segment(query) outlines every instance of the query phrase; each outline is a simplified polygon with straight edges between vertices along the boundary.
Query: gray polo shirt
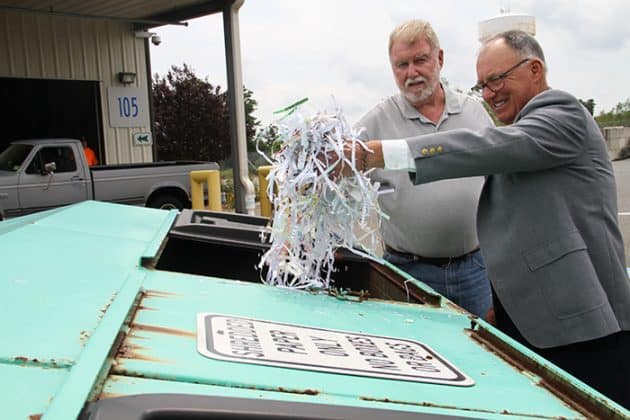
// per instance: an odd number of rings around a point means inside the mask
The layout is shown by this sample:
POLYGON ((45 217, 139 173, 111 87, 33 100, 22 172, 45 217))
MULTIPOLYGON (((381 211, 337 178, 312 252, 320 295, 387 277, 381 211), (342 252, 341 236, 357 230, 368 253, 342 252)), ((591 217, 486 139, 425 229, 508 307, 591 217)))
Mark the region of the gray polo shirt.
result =
MULTIPOLYGON (((478 200, 484 181, 484 177, 476 177, 445 180, 414 186, 407 171, 392 171, 374 170, 372 180, 394 187, 394 192, 381 195, 379 201, 381 208, 391 218, 382 222, 381 235, 386 245, 399 251, 427 257, 452 257, 462 255, 477 247, 476 215, 478 200)), ((445 131, 457 128, 469 128, 475 130, 494 124, 481 104, 472 98, 444 87, 446 98, 445 111, 436 125, 422 115, 399 93, 384 100, 367 113, 355 124, 355 128, 365 128, 360 138, 382 140, 407 138, 423 134, 445 131)))

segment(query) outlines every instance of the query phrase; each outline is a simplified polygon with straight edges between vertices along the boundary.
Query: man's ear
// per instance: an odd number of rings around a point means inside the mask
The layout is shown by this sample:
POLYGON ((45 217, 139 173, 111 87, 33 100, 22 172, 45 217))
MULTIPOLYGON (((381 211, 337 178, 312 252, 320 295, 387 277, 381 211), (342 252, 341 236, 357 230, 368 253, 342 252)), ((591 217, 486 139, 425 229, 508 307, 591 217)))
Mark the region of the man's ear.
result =
POLYGON ((540 80, 543 76, 544 78, 545 70, 544 65, 540 60, 536 59, 532 61, 530 67, 534 80, 540 80))

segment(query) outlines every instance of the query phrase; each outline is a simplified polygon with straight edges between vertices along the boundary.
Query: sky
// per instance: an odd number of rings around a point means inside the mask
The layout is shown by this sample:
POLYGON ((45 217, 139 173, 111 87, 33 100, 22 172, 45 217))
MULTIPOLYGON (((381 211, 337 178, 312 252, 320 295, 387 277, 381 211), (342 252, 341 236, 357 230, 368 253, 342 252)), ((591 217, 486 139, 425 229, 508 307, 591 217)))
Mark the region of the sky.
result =
MULTIPOLYGON (((305 97, 309 98, 304 111, 315 112, 338 106, 351 124, 381 100, 397 92, 387 53, 388 37, 393 28, 407 20, 419 18, 429 21, 438 35, 444 54, 444 64, 441 75, 453 87, 466 91, 476 82, 475 62, 479 46, 479 22, 499 16, 502 11, 533 16, 536 24, 536 37, 544 51, 548 67, 548 81, 551 87, 568 91, 582 100, 595 99, 595 112, 608 111, 630 97, 630 0, 624 0, 294 0, 246 0, 239 12, 241 55, 244 87, 252 91, 259 108, 254 114, 264 125, 272 122, 278 117, 272 113, 305 97)), ((197 76, 227 89, 222 17, 218 14, 188 21, 188 27, 172 25, 152 29, 163 39, 160 46, 151 45, 152 72, 164 76, 173 65, 189 64, 197 76)))

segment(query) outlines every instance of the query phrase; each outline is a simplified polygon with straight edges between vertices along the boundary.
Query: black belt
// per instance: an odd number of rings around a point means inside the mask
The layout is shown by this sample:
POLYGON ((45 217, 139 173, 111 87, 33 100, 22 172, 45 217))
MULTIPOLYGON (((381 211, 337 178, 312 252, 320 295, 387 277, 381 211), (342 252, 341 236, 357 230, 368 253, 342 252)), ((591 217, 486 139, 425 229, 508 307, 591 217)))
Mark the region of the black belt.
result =
POLYGON ((479 247, 477 247, 471 251, 465 254, 459 256, 453 257, 425 257, 409 253, 401 252, 396 250, 392 248, 385 244, 385 250, 389 253, 406 258, 411 259, 416 262, 438 266, 445 266, 455 262, 457 262, 466 258, 478 251, 479 251, 479 247))

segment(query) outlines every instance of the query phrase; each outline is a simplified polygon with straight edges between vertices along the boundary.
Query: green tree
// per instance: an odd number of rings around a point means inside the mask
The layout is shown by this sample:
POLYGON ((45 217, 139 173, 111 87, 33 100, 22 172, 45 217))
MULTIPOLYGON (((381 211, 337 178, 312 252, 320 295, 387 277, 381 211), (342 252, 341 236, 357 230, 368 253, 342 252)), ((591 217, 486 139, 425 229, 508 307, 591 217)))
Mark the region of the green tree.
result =
MULTIPOLYGON (((155 124, 155 141, 159 160, 198 160, 221 161, 230 156, 231 147, 229 102, 227 92, 221 92, 221 87, 212 85, 207 79, 201 80, 188 65, 184 63, 182 67, 172 66, 170 71, 163 78, 156 74, 153 83, 153 93, 155 124)), ((254 138, 259 122, 252 114, 256 109, 257 105, 252 92, 244 87, 244 95, 246 118, 246 132, 248 140, 254 138)))
POLYGON ((260 122, 252 115, 256 110, 258 105, 257 101, 253 99, 253 92, 246 88, 244 88, 244 101, 245 107, 246 125, 247 147, 248 152, 252 152, 256 150, 256 137, 260 124, 260 122))
POLYGON ((630 97, 623 102, 619 102, 614 108, 607 112, 603 111, 595 118, 601 127, 612 126, 630 126, 630 97))
POLYGON ((594 115, 595 101, 591 98, 585 101, 578 99, 581 104, 588 110, 591 115, 594 115))

